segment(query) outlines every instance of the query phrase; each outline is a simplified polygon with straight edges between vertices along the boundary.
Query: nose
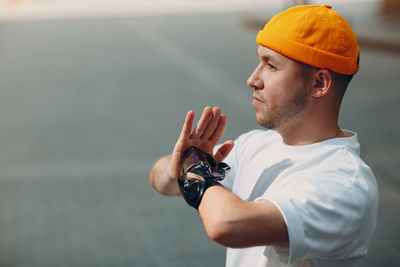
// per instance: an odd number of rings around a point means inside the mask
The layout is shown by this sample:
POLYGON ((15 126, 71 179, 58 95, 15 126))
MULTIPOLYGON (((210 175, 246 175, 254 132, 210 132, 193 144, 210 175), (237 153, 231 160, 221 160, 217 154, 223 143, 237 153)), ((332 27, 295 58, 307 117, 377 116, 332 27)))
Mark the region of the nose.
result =
POLYGON ((256 68, 253 72, 249 77, 247 81, 247 85, 250 87, 255 89, 256 90, 261 90, 265 87, 264 86, 263 82, 260 76, 259 69, 259 67, 256 67, 256 68))

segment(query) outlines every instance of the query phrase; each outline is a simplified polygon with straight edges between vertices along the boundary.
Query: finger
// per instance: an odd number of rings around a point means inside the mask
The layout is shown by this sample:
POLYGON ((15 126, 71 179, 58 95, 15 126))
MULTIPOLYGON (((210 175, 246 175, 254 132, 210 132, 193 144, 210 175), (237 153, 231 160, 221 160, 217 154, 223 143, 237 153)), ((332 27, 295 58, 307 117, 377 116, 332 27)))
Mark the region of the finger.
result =
POLYGON ((192 126, 194 119, 194 112, 190 110, 186 115, 186 117, 182 128, 181 133, 175 145, 170 159, 170 163, 168 168, 171 175, 174 175, 171 177, 176 177, 179 173, 181 166, 181 159, 183 154, 188 147, 190 143, 190 135, 192 126))
POLYGON ((179 165, 180 160, 183 153, 186 148, 185 145, 186 141, 190 138, 190 134, 192 126, 194 119, 194 112, 189 110, 186 116, 184 124, 182 128, 181 133, 176 144, 175 144, 171 159, 171 164, 175 167, 179 165))
POLYGON ((208 106, 204 108, 202 115, 194 129, 191 136, 193 138, 198 138, 202 136, 205 129, 212 115, 212 108, 208 106))
POLYGON ((221 146, 215 154, 214 157, 217 162, 220 162, 224 160, 232 150, 234 146, 234 142, 231 140, 229 140, 227 141, 221 145, 221 146))
POLYGON ((194 119, 194 112, 190 110, 187 114, 185 120, 184 124, 181 131, 180 138, 180 139, 185 138, 189 138, 191 132, 192 126, 194 119))
POLYGON ((222 114, 220 117, 218 124, 213 134, 212 135, 209 139, 211 142, 216 143, 219 141, 223 134, 224 133, 227 122, 227 118, 226 115, 222 114))
POLYGON ((202 138, 208 139, 214 133, 220 119, 221 111, 222 110, 218 107, 214 107, 213 111, 212 112, 213 115, 208 124, 202 136, 202 138))

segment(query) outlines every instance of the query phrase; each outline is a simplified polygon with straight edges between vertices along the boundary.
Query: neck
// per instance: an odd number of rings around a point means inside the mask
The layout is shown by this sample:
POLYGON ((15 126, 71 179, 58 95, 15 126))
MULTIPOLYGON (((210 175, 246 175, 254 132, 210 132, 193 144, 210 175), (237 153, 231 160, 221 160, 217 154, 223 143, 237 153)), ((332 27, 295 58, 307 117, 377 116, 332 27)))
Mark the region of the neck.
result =
POLYGON ((295 146, 299 146, 312 144, 339 137, 340 137, 344 134, 338 125, 337 125, 329 129, 327 129, 323 132, 318 131, 318 129, 311 129, 311 131, 304 131, 290 132, 278 130, 278 131, 282 137, 284 143, 288 145, 295 146))
POLYGON ((324 141, 330 139, 344 136, 344 134, 341 130, 337 123, 338 117, 338 113, 334 114, 323 114, 314 112, 308 114, 304 114, 301 116, 293 118, 280 127, 275 130, 282 136, 283 141, 285 144, 294 146, 307 145, 324 141), (317 114, 315 115, 309 115, 311 114, 317 114))

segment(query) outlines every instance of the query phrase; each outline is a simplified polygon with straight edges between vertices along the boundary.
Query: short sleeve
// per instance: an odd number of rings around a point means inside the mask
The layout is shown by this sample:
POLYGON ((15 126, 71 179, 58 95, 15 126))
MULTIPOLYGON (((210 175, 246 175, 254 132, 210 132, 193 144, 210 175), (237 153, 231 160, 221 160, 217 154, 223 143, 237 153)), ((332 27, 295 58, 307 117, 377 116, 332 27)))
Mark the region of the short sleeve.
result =
POLYGON ((290 264, 300 259, 321 258, 348 258, 364 256, 367 251, 367 246, 374 231, 376 218, 377 202, 375 198, 374 188, 360 182, 354 177, 348 177, 337 175, 320 174, 303 179, 296 177, 291 177, 292 182, 290 186, 280 185, 271 188, 260 198, 269 200, 276 205, 284 217, 287 227, 290 241, 289 250, 277 247, 273 249, 280 257, 283 263, 290 264))

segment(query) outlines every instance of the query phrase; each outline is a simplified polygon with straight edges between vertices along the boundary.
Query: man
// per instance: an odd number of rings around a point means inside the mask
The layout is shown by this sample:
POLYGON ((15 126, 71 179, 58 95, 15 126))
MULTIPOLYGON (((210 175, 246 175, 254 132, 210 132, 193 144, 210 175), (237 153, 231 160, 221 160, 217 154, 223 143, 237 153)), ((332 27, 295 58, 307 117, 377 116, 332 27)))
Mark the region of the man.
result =
MULTIPOLYGON (((355 35, 346 21, 328 6, 306 6, 293 7, 275 16, 257 36, 259 64, 248 79, 248 86, 254 89, 253 100, 257 123, 270 130, 265 131, 255 130, 242 135, 234 142, 230 140, 215 148, 224 131, 227 119, 218 107, 206 107, 199 121, 192 131, 194 112, 188 112, 179 138, 171 155, 159 159, 152 168, 150 175, 150 184, 159 192, 166 195, 183 195, 189 204, 197 208, 208 236, 213 240, 227 247, 226 266, 356 266, 365 256, 376 225, 378 198, 377 184, 371 170, 359 157, 359 146, 356 133, 341 129, 337 123, 342 98, 352 77, 358 70, 358 59, 359 49, 355 35), (225 161, 232 169, 220 183, 208 173, 196 172, 205 179, 188 180, 188 173, 192 167, 204 164, 186 166, 189 147, 197 147, 203 155, 211 154, 216 162, 225 161), (193 184, 200 187, 191 191, 184 188, 193 184)), ((214 163, 207 165, 217 169, 214 163)))

